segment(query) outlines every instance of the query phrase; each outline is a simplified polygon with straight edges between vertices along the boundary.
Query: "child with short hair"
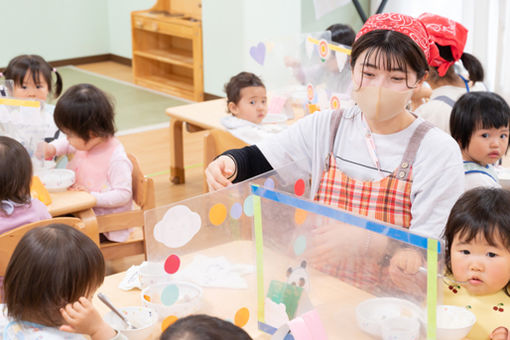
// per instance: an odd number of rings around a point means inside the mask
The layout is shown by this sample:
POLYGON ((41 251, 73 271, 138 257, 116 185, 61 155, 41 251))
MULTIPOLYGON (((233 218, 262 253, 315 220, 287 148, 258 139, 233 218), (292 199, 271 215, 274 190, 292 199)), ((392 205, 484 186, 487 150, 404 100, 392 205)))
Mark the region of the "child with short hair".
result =
POLYGON ((101 317, 90 301, 98 288, 103 282, 105 275, 105 263, 101 252, 94 242, 84 234, 68 225, 54 224, 44 227, 33 229, 25 234, 16 247, 7 267, 4 286, 7 315, 11 321, 3 331, 3 339, 85 339, 85 335, 90 336, 92 340, 125 339, 123 335, 110 327, 101 317))
POLYGON ((241 328, 230 322, 211 316, 201 314, 199 315, 191 315, 178 320, 166 329, 161 335, 160 340, 222 340, 226 339, 233 340, 251 340, 252 338, 241 328))
MULTIPOLYGON (((57 103, 55 110, 55 121, 60 130, 66 135, 68 139, 59 139, 45 145, 44 157, 50 160, 55 156, 74 154, 66 167, 74 171, 76 180, 73 189, 87 191, 91 193, 97 200, 94 209, 95 215, 101 215, 132 210, 132 166, 120 141, 115 136, 114 109, 113 105, 105 93, 91 84, 78 84, 68 89, 57 103)), ((104 233, 110 241, 123 242, 128 240, 130 229, 104 233)))
POLYGON ((225 84, 225 90, 227 97, 227 109, 234 117, 248 121, 257 124, 261 123, 268 111, 267 106, 267 98, 266 89, 261 79, 253 73, 247 72, 241 72, 231 78, 227 84, 225 84))
POLYGON ((29 155, 25 148, 18 142, 10 137, 0 136, 0 234, 25 224, 45 219, 51 218, 46 206, 39 200, 31 197, 30 187, 32 179, 32 163, 29 155))
POLYGON ((480 186, 501 187, 493 165, 507 152, 509 141, 510 108, 503 98, 496 93, 488 92, 470 92, 461 96, 455 104, 450 117, 450 129, 452 137, 457 141, 461 149, 464 162, 465 178, 465 190, 480 186))
POLYGON ((461 196, 452 209, 447 222, 444 234, 446 250, 446 263, 447 273, 453 276, 454 280, 467 282, 453 285, 445 280, 443 304, 456 305, 466 307, 476 315, 477 320, 467 338, 472 339, 499 339, 506 340, 510 338, 510 212, 510 192, 502 189, 480 187, 468 191, 461 196))
POLYGON ((3 73, 6 79, 12 80, 14 85, 13 90, 13 96, 16 98, 36 99, 44 102, 43 113, 48 125, 46 140, 50 141, 58 137, 59 133, 53 119, 53 114, 55 106, 46 103, 50 96, 56 99, 61 94, 63 86, 62 78, 58 71, 50 65, 39 55, 19 55, 11 60, 3 73), (53 73, 56 79, 53 81, 53 73))

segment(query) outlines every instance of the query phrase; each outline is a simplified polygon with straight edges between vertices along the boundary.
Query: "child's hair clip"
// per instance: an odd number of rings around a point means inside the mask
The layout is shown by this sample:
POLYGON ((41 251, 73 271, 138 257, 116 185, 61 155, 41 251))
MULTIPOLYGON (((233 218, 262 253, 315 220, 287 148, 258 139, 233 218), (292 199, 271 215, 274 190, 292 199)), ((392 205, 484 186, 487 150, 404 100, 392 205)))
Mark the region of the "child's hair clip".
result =
POLYGON ((56 68, 52 68, 52 72, 56 73, 57 72, 56 68))

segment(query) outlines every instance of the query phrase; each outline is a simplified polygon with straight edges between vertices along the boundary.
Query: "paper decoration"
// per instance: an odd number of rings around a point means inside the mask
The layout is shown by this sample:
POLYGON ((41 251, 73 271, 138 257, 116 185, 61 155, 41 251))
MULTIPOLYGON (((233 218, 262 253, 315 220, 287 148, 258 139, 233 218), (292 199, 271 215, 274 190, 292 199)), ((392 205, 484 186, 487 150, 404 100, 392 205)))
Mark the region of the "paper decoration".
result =
POLYGON ((212 224, 216 226, 218 226, 222 224, 226 218, 227 214, 227 210, 224 204, 220 203, 216 203, 218 204, 213 205, 209 211, 209 219, 212 224))
POLYGON ((335 56, 339 73, 343 70, 347 63, 348 59, 348 55, 345 53, 339 52, 335 52, 335 56))
POLYGON ((169 306, 174 304, 178 300, 179 296, 179 290, 178 286, 174 284, 170 284, 164 288, 161 294, 161 301, 164 305, 169 306))
POLYGON ((302 254, 305 251, 307 243, 306 241, 306 237, 302 235, 300 235, 295 239, 294 244, 293 246, 295 255, 298 256, 302 254))
POLYGON ((298 179, 295 183, 294 187, 294 191, 297 196, 301 196, 304 194, 305 188, 305 184, 303 180, 302 179, 298 179))
POLYGON ((336 110, 340 108, 340 101, 338 97, 336 96, 332 96, 330 100, 330 108, 334 110, 336 110))
POLYGON ((172 207, 167 211, 162 219, 155 225, 153 233, 155 240, 170 248, 178 248, 183 246, 189 242, 200 229, 201 225, 201 219, 200 215, 190 210, 187 206, 181 205, 177 205, 172 207))
POLYGON ((306 88, 307 98, 309 102, 312 102, 314 98, 314 90, 313 85, 309 83, 306 88))
POLYGON ((256 46, 251 47, 249 52, 251 57, 260 65, 264 65, 266 50, 266 48, 263 42, 259 42, 256 46))
POLYGON ((249 319, 250 314, 248 309, 245 307, 241 308, 236 312, 234 319, 234 324, 239 327, 244 327, 248 321, 249 319))
POLYGON ((241 217, 243 208, 241 204, 237 202, 233 204, 230 210, 230 216, 234 219, 238 219, 241 217))
POLYGON ((177 272, 180 266, 180 259, 177 255, 173 254, 166 259, 164 266, 165 271, 170 274, 173 274, 177 272))
POLYGON ((329 45, 327 41, 323 39, 322 38, 319 42, 319 55, 321 59, 322 62, 325 62, 329 56, 330 52, 329 45))

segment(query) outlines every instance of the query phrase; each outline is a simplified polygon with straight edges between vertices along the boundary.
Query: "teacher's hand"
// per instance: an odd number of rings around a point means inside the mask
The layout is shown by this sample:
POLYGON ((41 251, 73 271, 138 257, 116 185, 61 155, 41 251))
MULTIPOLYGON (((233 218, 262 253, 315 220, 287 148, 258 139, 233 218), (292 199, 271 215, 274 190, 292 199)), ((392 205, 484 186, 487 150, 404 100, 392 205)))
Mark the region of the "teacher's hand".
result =
POLYGON ((209 189, 209 191, 215 191, 230 185, 233 183, 231 181, 235 178, 237 174, 236 165, 234 161, 231 157, 227 156, 220 156, 208 165, 205 171, 205 173, 209 189))

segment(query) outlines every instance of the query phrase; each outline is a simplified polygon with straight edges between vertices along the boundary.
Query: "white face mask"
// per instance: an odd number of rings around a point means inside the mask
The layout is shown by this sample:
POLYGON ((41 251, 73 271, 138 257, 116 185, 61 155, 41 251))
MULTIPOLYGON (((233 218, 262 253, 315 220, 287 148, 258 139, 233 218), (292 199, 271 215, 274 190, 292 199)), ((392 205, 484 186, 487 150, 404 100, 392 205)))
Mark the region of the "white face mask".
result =
POLYGON ((414 89, 410 89, 402 91, 397 91, 383 87, 372 87, 368 86, 355 89, 352 92, 352 97, 368 120, 375 121, 386 121, 400 114, 406 107, 411 98, 414 89))

